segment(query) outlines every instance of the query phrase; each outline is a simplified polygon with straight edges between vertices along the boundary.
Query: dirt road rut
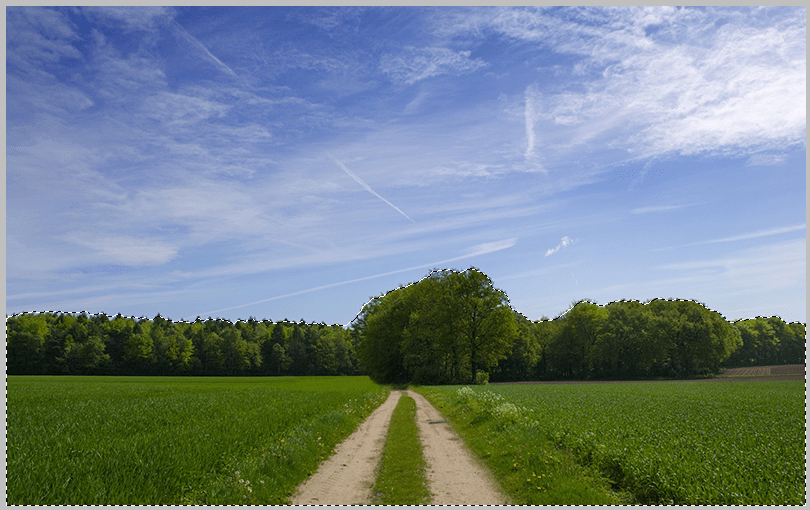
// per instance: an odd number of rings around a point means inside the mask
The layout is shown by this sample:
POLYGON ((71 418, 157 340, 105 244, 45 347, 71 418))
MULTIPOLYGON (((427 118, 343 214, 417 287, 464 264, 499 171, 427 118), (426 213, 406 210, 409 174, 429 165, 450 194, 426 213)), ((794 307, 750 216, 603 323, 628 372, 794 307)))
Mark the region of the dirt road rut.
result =
POLYGON ((407 390, 406 394, 415 399, 417 408, 416 418, 420 431, 424 457, 427 465, 427 477, 432 495, 431 505, 489 505, 506 504, 506 499, 499 489, 490 472, 480 464, 459 437, 445 421, 440 412, 421 395, 407 390))
POLYGON ((292 500, 294 505, 360 505, 372 503, 371 489, 375 481, 376 469, 380 459, 391 417, 401 395, 400 391, 392 391, 387 400, 364 421, 355 432, 335 448, 335 454, 321 464, 317 472, 301 485, 292 500))
POLYGON ((294 505, 363 505, 372 503, 372 489, 391 417, 401 395, 408 395, 416 401, 416 419, 420 432, 420 438, 427 467, 427 477, 432 495, 431 504, 471 504, 475 505, 504 504, 506 500, 491 475, 474 457, 436 409, 419 393, 408 391, 392 391, 388 399, 363 422, 357 430, 336 448, 334 455, 320 466, 317 472, 300 486, 292 500, 294 505))

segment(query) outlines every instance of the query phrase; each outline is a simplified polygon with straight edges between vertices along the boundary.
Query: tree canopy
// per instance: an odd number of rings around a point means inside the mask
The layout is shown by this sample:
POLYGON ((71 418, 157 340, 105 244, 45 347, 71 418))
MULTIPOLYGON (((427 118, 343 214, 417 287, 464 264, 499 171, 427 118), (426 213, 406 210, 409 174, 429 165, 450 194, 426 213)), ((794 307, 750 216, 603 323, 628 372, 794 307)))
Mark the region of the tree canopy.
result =
POLYGON ((354 323, 360 338, 358 355, 361 363, 371 377, 380 382, 459 383, 476 382, 507 355, 517 334, 517 320, 505 294, 493 286, 491 280, 483 273, 474 268, 462 272, 446 270, 433 272, 421 281, 374 298, 363 309, 354 323))

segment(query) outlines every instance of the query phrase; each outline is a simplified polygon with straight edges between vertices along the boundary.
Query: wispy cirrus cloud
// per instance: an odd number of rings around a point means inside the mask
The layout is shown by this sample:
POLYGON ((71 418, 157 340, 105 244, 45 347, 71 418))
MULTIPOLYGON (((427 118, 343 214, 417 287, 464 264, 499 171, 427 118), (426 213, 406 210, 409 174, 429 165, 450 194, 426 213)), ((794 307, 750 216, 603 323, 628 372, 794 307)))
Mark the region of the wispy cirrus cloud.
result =
POLYGON ((784 227, 780 227, 727 237, 702 241, 681 245, 655 249, 654 251, 664 251, 676 248, 681 248, 695 246, 734 242, 738 241, 762 238, 793 232, 804 230, 807 228, 805 223, 800 225, 796 225, 784 227))
POLYGON ((807 229, 805 224, 791 226, 771 229, 735 236, 705 241, 704 244, 709 244, 730 242, 771 236, 791 232, 798 231, 807 229))
POLYGON ((425 48, 407 47, 401 53, 395 54, 389 53, 382 56, 380 62, 380 70, 394 82, 409 85, 428 78, 444 74, 458 75, 474 72, 482 68, 487 67, 487 63, 480 59, 470 59, 471 52, 465 50, 457 51, 442 47, 429 47, 425 48))
POLYGON ((123 27, 127 30, 136 30, 149 31, 157 29, 159 26, 164 25, 173 20, 175 14, 173 8, 169 7, 159 7, 145 6, 141 7, 121 6, 88 6, 81 8, 85 13, 101 22, 118 28, 123 27))
POLYGON ((630 211, 633 214, 646 214, 651 213, 668 212, 681 209, 692 205, 694 204, 675 204, 671 205, 664 205, 652 206, 636 208, 630 211))
POLYGON ((751 154, 763 150, 781 149, 803 143, 805 138, 806 66, 804 19, 789 10, 763 9, 762 15, 779 21, 758 28, 747 10, 734 11, 652 8, 648 9, 581 10, 564 19, 544 10, 502 9, 489 19, 482 15, 480 25, 513 38, 546 44, 559 53, 582 56, 582 92, 572 91, 546 95, 542 111, 527 102, 526 121, 529 146, 534 147, 528 125, 562 128, 572 150, 585 144, 624 149, 634 158, 647 158, 668 154, 751 154), (716 23, 725 23, 717 30, 716 23))

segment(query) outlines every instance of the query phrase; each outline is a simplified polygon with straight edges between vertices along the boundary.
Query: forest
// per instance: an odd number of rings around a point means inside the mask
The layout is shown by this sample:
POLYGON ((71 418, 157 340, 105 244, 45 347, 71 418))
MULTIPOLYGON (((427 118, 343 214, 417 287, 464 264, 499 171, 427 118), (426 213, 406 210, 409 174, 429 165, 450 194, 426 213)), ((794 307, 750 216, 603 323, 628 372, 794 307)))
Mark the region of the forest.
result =
POLYGON ((687 300, 617 301, 602 306, 588 300, 576 301, 567 312, 553 319, 529 320, 510 306, 507 296, 483 273, 472 267, 465 271, 434 271, 420 281, 371 298, 348 328, 338 325, 250 319, 233 323, 220 318, 177 323, 157 315, 154 319, 66 313, 25 313, 6 317, 6 374, 147 375, 370 375, 376 382, 435 384, 482 383, 490 381, 679 378, 711 376, 724 367, 805 363, 805 323, 786 323, 776 316, 730 322, 701 303, 687 300))
POLYGON ((361 373, 357 365, 354 344, 349 331, 339 325, 297 323, 286 320, 275 323, 268 320, 259 321, 253 318, 235 323, 222 319, 197 320, 193 322, 173 322, 158 315, 153 320, 128 318, 120 316, 42 313, 17 315, 7 318, 7 374, 98 375, 209 375, 213 376, 264 375, 356 375, 361 373))

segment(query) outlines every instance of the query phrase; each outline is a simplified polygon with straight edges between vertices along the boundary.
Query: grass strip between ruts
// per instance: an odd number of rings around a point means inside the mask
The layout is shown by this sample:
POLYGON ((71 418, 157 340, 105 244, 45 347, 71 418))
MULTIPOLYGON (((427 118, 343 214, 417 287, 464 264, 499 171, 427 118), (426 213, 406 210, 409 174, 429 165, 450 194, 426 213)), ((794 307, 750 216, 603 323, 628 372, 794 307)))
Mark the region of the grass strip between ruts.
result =
POLYGON ((423 457, 421 444, 418 434, 418 428, 415 420, 416 406, 414 399, 403 395, 393 413, 379 467, 376 481, 373 491, 375 503, 386 505, 410 505, 425 504, 429 502, 430 496, 425 474, 426 464, 423 457))

